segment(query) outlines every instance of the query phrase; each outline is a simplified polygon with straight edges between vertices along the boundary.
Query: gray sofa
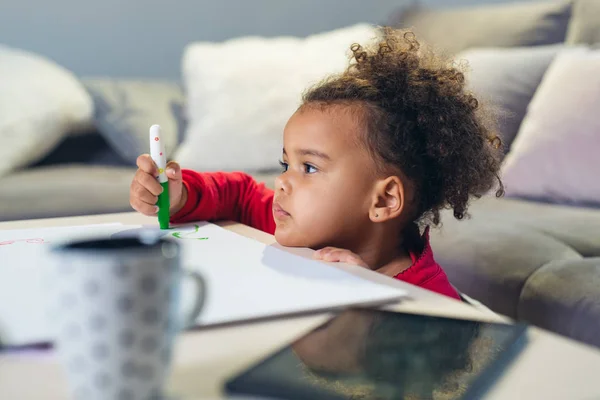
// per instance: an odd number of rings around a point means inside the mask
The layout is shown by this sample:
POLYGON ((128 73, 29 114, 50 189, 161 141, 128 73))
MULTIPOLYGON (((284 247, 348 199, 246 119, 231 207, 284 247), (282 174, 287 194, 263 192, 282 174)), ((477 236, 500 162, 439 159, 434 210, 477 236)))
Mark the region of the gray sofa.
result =
MULTIPOLYGON (((590 344, 600 346, 600 227, 600 209, 544 203, 532 200, 486 197, 472 203, 470 219, 458 222, 449 214, 444 215, 442 229, 432 231, 432 242, 438 262, 445 268, 451 280, 460 290, 498 312, 513 318, 525 321, 590 344)), ((135 169, 130 161, 125 161, 105 139, 100 129, 86 135, 68 138, 51 154, 34 165, 0 178, 0 187, 11 189, 0 191, 0 220, 7 220, 129 211, 128 188, 135 169)), ((561 43, 595 43, 600 41, 600 22, 592 16, 600 14, 600 2, 593 0, 530 3, 526 9, 494 11, 486 15, 495 15, 494 23, 485 22, 486 7, 466 9, 467 21, 461 10, 448 15, 436 10, 410 8, 390 17, 389 23, 402 27, 413 26, 422 36, 454 53, 478 46, 537 46, 561 43), (450 40, 440 25, 440 17, 452 34, 450 40)), ((272 187, 274 175, 253 173, 257 179, 272 187)), ((518 128, 518 121, 512 120, 513 129, 518 128)))
POLYGON ((442 229, 432 231, 432 244, 437 260, 445 269, 452 283, 468 295, 479 300, 495 311, 519 320, 523 320, 581 341, 600 346, 600 210, 546 204, 505 198, 501 199, 490 197, 473 202, 471 209, 471 219, 457 222, 450 214, 444 216, 442 229))
MULTIPOLYGON (((593 206, 556 204, 521 198, 496 198, 492 196, 474 201, 470 209, 471 219, 457 222, 449 212, 444 215, 442 229, 432 231, 432 244, 438 261, 446 270, 450 279, 460 290, 498 312, 516 319, 525 321, 596 346, 600 345, 600 199, 596 199, 593 206)), ((600 1, 590 0, 566 1, 528 2, 446 10, 434 10, 412 5, 394 18, 394 23, 401 27, 412 27, 420 37, 458 57, 469 54, 473 69, 470 84, 510 112, 500 118, 500 132, 508 150, 519 130, 529 103, 557 50, 566 46, 597 45, 600 41, 600 1), (513 52, 476 54, 477 48, 522 48, 513 52), (477 66, 489 69, 475 74, 477 66), (505 73, 506 66, 512 67, 515 72, 505 73)))

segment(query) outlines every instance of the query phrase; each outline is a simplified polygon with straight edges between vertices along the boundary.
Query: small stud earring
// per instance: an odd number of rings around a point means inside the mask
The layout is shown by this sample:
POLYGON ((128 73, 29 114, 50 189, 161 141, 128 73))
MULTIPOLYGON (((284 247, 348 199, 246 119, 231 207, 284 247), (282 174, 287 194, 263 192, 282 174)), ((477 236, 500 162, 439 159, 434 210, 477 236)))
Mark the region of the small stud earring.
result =
POLYGON ((378 217, 378 214, 375 214, 375 217, 378 217))

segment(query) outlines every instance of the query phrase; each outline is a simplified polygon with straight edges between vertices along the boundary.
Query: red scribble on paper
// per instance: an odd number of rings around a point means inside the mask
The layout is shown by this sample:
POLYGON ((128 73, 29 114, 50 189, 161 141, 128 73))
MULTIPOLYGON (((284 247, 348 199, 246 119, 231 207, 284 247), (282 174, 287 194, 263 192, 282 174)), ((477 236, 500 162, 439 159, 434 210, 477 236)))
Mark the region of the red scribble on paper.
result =
POLYGON ((14 240, 2 241, 0 242, 0 246, 13 244, 17 242, 23 242, 31 244, 46 244, 50 242, 46 241, 42 238, 30 238, 28 239, 18 239, 14 240))

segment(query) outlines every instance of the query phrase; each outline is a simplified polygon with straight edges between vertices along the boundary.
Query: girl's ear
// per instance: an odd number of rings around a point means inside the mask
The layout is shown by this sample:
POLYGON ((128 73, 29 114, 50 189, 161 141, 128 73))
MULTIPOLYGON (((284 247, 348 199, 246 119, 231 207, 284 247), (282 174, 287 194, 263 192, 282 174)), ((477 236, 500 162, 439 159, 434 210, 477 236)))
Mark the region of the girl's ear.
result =
POLYGON ((402 180, 397 176, 390 176, 377 182, 374 189, 373 196, 373 200, 369 212, 369 217, 372 222, 382 222, 399 217, 402 213, 405 207, 406 200, 405 193, 405 186, 402 180))

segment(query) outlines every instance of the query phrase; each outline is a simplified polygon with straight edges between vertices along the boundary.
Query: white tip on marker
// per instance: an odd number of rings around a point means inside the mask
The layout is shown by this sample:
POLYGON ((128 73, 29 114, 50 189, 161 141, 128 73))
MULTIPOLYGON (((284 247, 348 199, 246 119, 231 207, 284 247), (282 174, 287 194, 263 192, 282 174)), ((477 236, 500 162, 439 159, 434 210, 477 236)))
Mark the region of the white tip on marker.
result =
POLYGON ((159 183, 163 183, 168 181, 165 170, 166 168, 166 159, 164 143, 161 136, 161 126, 156 124, 151 126, 149 130, 150 148, 150 153, 151 157, 158 168, 159 175, 158 176, 159 183))

